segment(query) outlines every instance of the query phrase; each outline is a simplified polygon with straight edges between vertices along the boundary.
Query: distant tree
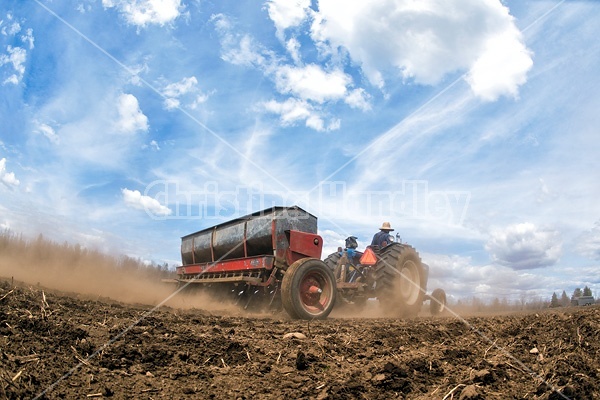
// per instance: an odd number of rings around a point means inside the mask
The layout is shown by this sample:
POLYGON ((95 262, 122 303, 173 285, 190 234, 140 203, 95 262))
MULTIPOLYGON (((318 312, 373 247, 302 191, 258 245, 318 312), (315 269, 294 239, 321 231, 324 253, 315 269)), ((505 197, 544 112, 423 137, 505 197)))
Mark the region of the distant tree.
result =
POLYGON ((592 296, 592 292, 590 288, 587 286, 585 286, 583 290, 583 296, 592 296))
POLYGON ((577 298, 582 296, 582 292, 581 288, 576 288, 573 294, 573 298, 577 298))
POLYGON ((550 304, 550 307, 554 308, 559 307, 560 307, 560 305, 557 294, 554 292, 553 292, 550 304))
POLYGON ((567 295, 565 290, 563 290, 560 301, 561 306, 565 307, 569 306, 570 302, 570 300, 567 295))

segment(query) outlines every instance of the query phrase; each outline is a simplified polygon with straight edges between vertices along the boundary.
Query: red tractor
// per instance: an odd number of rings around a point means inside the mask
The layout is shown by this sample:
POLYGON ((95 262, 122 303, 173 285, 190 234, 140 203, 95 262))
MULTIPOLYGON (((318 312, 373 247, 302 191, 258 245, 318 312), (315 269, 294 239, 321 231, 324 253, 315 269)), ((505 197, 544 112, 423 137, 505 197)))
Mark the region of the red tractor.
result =
POLYGON ((430 301, 430 311, 432 315, 436 315, 444 311, 446 304, 446 295, 443 289, 435 289, 431 295, 426 294, 429 266, 423 263, 416 250, 409 245, 393 242, 382 248, 368 246, 365 252, 351 252, 340 249, 326 258, 324 262, 334 271, 338 296, 338 303, 345 305, 351 305, 357 308, 362 308, 368 300, 376 299, 385 310, 387 315, 402 317, 412 317, 417 315, 421 309, 423 302, 430 301))
MULTIPOLYGON (((177 268, 177 279, 171 281, 187 288, 198 287, 218 297, 229 297, 242 304, 244 308, 269 306, 274 308, 283 307, 290 317, 297 319, 327 318, 337 301, 354 304, 363 303, 369 298, 376 298, 389 308, 399 308, 398 316, 416 315, 426 297, 427 268, 410 246, 395 243, 380 250, 375 263, 351 265, 352 271, 361 274, 362 279, 354 278, 336 282, 334 272, 342 256, 336 253, 321 261, 323 240, 317 233, 317 218, 299 207, 274 207, 223 223, 183 237, 181 245, 182 266, 177 268)), ((433 312, 440 312, 445 304, 445 295, 436 302, 437 308, 432 305, 433 312)))

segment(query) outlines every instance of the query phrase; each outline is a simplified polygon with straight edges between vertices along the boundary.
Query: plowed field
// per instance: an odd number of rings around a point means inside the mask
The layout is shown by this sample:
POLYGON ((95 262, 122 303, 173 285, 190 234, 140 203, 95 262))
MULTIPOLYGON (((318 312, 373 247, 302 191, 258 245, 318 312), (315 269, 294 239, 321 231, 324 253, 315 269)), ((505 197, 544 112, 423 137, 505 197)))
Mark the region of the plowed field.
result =
POLYGON ((424 317, 408 320, 373 318, 335 318, 311 322, 290 320, 284 314, 253 316, 228 315, 196 309, 183 310, 165 307, 154 310, 152 306, 134 305, 46 290, 36 286, 17 285, 5 280, 0 282, 0 397, 11 399, 43 398, 220 399, 302 398, 333 399, 600 399, 600 309, 596 307, 570 308, 533 313, 463 318, 450 314, 438 318, 424 317))

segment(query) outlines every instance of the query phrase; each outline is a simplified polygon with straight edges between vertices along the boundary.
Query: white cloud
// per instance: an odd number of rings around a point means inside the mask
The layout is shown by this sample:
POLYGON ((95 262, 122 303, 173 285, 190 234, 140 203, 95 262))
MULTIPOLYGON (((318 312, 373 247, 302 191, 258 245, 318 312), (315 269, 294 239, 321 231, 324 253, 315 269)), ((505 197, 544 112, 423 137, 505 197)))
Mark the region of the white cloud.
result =
POLYGON ((217 30, 221 36, 222 53, 221 58, 225 61, 235 65, 249 66, 253 66, 258 68, 262 68, 270 64, 269 59, 273 58, 274 54, 265 50, 248 35, 235 34, 232 30, 232 23, 226 16, 219 14, 213 16, 212 20, 215 24, 217 30))
POLYGON ((0 27, 1 25, 0 33, 5 36, 13 36, 20 32, 21 28, 20 24, 16 21, 14 21, 14 17, 13 16, 11 12, 7 13, 6 18, 8 22, 6 25, 2 26, 4 22, 4 20, 0 20, 0 27))
POLYGON ((537 228, 533 223, 522 223, 520 224, 511 225, 504 229, 493 231, 485 247, 492 257, 495 262, 519 270, 537 268, 549 266, 554 264, 560 259, 562 243, 558 232, 553 230, 537 228))
POLYGON ((155 215, 162 216, 167 216, 171 214, 172 210, 167 207, 162 205, 155 199, 151 197, 143 195, 137 190, 130 190, 126 188, 121 190, 123 195, 123 199, 126 204, 136 209, 144 210, 155 215))
POLYGON ((27 53, 25 49, 18 47, 13 47, 9 45, 7 48, 7 54, 0 54, 0 67, 7 64, 12 64, 15 73, 9 76, 3 83, 5 84, 9 83, 14 84, 18 84, 21 80, 25 71, 25 64, 27 53))
POLYGON ((212 20, 221 37, 222 53, 222 59, 233 64, 257 68, 266 76, 273 80, 276 90, 281 94, 293 96, 284 102, 271 101, 260 103, 260 107, 267 112, 279 114, 282 125, 289 126, 301 120, 305 122, 306 126, 317 131, 330 131, 339 129, 341 122, 338 118, 326 122, 317 109, 325 102, 335 102, 343 100, 351 107, 366 110, 370 109, 369 96, 364 89, 348 90, 353 84, 352 77, 339 68, 334 67, 329 71, 317 64, 302 65, 300 51, 300 42, 293 37, 285 43, 286 49, 296 65, 289 65, 282 59, 256 42, 251 36, 235 33, 232 21, 226 16, 220 14, 212 16, 212 20))
POLYGON ((143 85, 141 77, 141 75, 149 72, 149 67, 147 63, 143 61, 143 63, 129 67, 129 73, 128 75, 130 76, 129 81, 132 84, 136 86, 141 86, 143 85))
POLYGON ((83 14, 84 14, 91 11, 92 10, 92 6, 88 4, 89 5, 79 4, 78 5, 76 8, 76 10, 83 14))
POLYGON ((6 158, 2 158, 1 160, 0 158, 0 182, 1 182, 5 185, 10 188, 18 186, 20 183, 18 179, 16 179, 15 174, 12 172, 8 172, 6 169, 6 158))
POLYGON ((330 131, 334 131, 340 129, 341 125, 341 119, 337 118, 335 118, 331 120, 327 127, 327 130, 330 131))
POLYGON ((143 149, 147 149, 149 148, 155 151, 160 151, 161 149, 157 141, 155 140, 151 140, 149 144, 144 144, 140 147, 143 149))
POLYGON ((3 81, 3 83, 4 85, 9 84, 18 85, 19 81, 20 83, 20 78, 16 76, 18 75, 12 74, 3 81))
POLYGON ((484 52, 475 62, 468 73, 466 79, 475 94, 485 100, 492 101, 503 95, 518 96, 518 87, 527 81, 526 75, 533 65, 531 53, 524 44, 521 33, 514 25, 506 26, 506 31, 488 39, 484 52))
POLYGON ((181 0, 102 0, 103 8, 115 8, 124 15, 128 23, 141 27, 151 24, 164 25, 173 21, 179 17, 184 7, 181 4, 181 0))
POLYGON ((166 86, 163 90, 163 94, 168 97, 179 97, 183 95, 196 90, 198 82, 195 76, 192 76, 188 78, 183 78, 180 82, 172 83, 166 86))
POLYGON ((414 79, 417 83, 436 84, 448 73, 468 70, 467 80, 475 94, 490 101, 501 95, 516 96, 518 87, 526 81, 526 74, 532 64, 531 57, 508 9, 499 0, 456 0, 452 1, 426 0, 411 2, 400 2, 393 0, 383 0, 373 4, 358 0, 321 0, 312 25, 312 36, 319 48, 330 54, 340 48, 346 49, 353 60, 359 63, 370 81, 380 87, 384 87, 384 75, 393 68, 400 72, 404 78, 414 79))
POLYGON ((33 49, 34 47, 34 42, 35 40, 33 34, 33 30, 30 28, 28 28, 25 34, 21 36, 21 40, 24 42, 29 44, 29 49, 33 49))
POLYGON ((281 121, 284 125, 290 125, 300 120, 306 120, 312 115, 313 111, 308 103, 295 99, 288 99, 284 102, 278 102, 274 100, 269 101, 262 104, 266 111, 280 115, 281 121))
POLYGON ((267 112, 279 115, 282 126, 291 126, 301 121, 305 121, 306 126, 317 131, 331 131, 339 129, 340 125, 339 119, 333 119, 327 125, 318 111, 307 102, 293 98, 290 98, 283 102, 278 102, 273 100, 259 104, 267 112))
POLYGON ((201 104, 207 101, 210 95, 201 93, 198 87, 198 79, 194 76, 184 78, 180 81, 166 85, 162 91, 163 96, 165 97, 164 103, 166 110, 171 110, 177 108, 181 105, 181 100, 179 99, 192 96, 189 106, 190 108, 195 109, 201 104))
POLYGON ((318 103, 322 103, 328 100, 336 100, 344 97, 347 93, 346 86, 351 83, 351 78, 340 70, 335 70, 331 72, 327 72, 317 65, 312 64, 302 67, 283 66, 277 69, 275 76, 275 81, 278 91, 285 94, 290 93, 302 99, 314 101, 318 103))
POLYGON ((131 94, 121 94, 118 99, 118 108, 119 118, 116 124, 117 130, 120 132, 130 134, 139 131, 148 131, 148 119, 139 108, 139 104, 137 98, 131 94))
POLYGON ((236 33, 234 30, 234 24, 227 15, 219 14, 211 15, 211 20, 215 25, 215 27, 220 36, 221 46, 221 58, 225 61, 235 65, 248 66, 269 69, 271 65, 276 65, 275 61, 276 57, 274 52, 266 50, 249 35, 236 33))
POLYGON ((351 107, 360 109, 364 111, 367 111, 371 109, 371 105, 369 102, 371 96, 363 89, 359 88, 351 91, 345 98, 345 102, 351 107))
POLYGON ((165 109, 170 110, 172 110, 177 108, 180 106, 180 102, 178 99, 174 98, 166 98, 164 101, 164 103, 165 109))
POLYGON ((309 116, 306 120, 306 126, 313 129, 317 131, 324 131, 325 129, 325 124, 323 120, 320 116, 314 114, 309 116))
MULTIPOLYGON (((346 237, 335 231, 326 229, 324 230, 319 230, 318 233, 323 239, 324 244, 322 252, 322 257, 323 259, 330 255, 338 250, 338 246, 344 248, 345 242, 346 237)), ((359 243, 359 249, 364 247, 364 244, 359 243)))
MULTIPOLYGON (((209 98, 209 94, 198 94, 195 98, 195 100, 188 106, 192 109, 195 109, 200 105, 206 102, 209 98)), ((211 92, 211 94, 213 93, 215 92, 211 92)))
POLYGON ((474 296, 483 300, 489 301, 495 298, 504 298, 516 300, 526 296, 550 296, 549 288, 560 287, 564 282, 554 276, 555 270, 562 267, 555 266, 536 271, 528 270, 517 270, 507 266, 490 264, 480 265, 474 264, 471 258, 458 255, 450 255, 422 253, 423 261, 428 264, 430 268, 429 272, 428 293, 438 287, 444 289, 450 298, 468 298, 474 296))
POLYGON ((588 258, 596 260, 600 260, 600 221, 597 221, 594 227, 588 231, 584 232, 577 240, 577 251, 588 258))
POLYGON ((278 37, 283 40, 283 33, 286 29, 300 25, 306 18, 309 12, 311 1, 309 0, 270 0, 266 3, 269 16, 274 23, 276 28, 278 37))
MULTIPOLYGON (((465 79, 478 97, 487 100, 494 100, 503 95, 518 97, 518 87, 526 82, 526 75, 532 64, 530 51, 524 45, 521 33, 516 27, 508 9, 497 0, 456 0, 449 2, 426 0, 419 2, 398 2, 394 0, 384 0, 374 5, 359 1, 321 0, 318 4, 318 11, 312 11, 310 1, 292 1, 271 0, 266 3, 267 11, 277 30, 277 34, 292 61, 293 65, 266 49, 249 35, 236 33, 234 24, 226 15, 218 14, 211 18, 221 36, 222 59, 233 64, 257 68, 273 80, 278 93, 294 97, 301 102, 266 103, 265 110, 281 114, 281 123, 289 125, 292 121, 305 120, 308 127, 320 131, 339 128, 340 121, 327 124, 313 107, 329 102, 343 101, 352 108, 367 111, 371 109, 371 95, 363 88, 356 88, 352 77, 338 65, 348 57, 359 66, 372 83, 383 88, 387 77, 393 79, 399 74, 422 84, 435 84, 452 72, 465 72, 465 79), (327 67, 312 63, 304 66, 300 50, 300 41, 294 36, 286 41, 283 34, 286 29, 298 27, 311 21, 310 35, 322 57, 331 59, 327 67)), ((170 107, 176 106, 175 102, 169 102, 170 107)))
POLYGON ((295 64, 300 64, 301 62, 301 58, 299 50, 300 50, 300 43, 297 39, 293 38, 292 38, 286 42, 286 49, 290 55, 295 64))
POLYGON ((15 22, 7 26, 2 28, 2 34, 9 36, 16 35, 19 31, 20 33, 21 28, 20 24, 17 22, 15 22))

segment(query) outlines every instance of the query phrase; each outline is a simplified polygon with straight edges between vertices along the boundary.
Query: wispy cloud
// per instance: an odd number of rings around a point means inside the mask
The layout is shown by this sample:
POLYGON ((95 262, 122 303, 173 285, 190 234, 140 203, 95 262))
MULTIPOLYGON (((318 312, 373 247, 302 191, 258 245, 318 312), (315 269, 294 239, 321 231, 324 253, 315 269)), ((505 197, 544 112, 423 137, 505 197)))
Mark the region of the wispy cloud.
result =
POLYGON ((55 144, 59 144, 60 140, 59 136, 56 133, 55 129, 51 127, 51 126, 44 123, 38 123, 38 125, 35 131, 36 132, 43 135, 44 136, 51 142, 55 144))

